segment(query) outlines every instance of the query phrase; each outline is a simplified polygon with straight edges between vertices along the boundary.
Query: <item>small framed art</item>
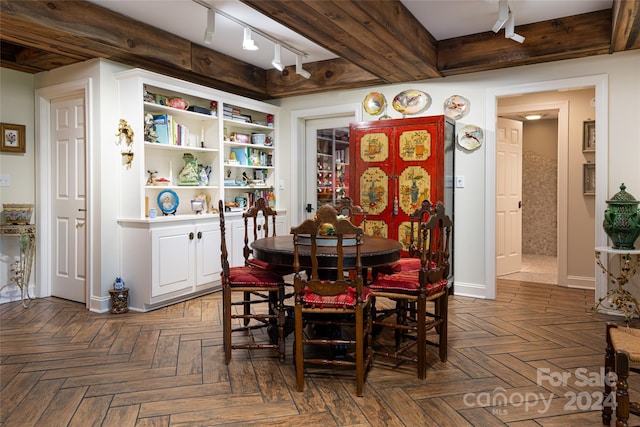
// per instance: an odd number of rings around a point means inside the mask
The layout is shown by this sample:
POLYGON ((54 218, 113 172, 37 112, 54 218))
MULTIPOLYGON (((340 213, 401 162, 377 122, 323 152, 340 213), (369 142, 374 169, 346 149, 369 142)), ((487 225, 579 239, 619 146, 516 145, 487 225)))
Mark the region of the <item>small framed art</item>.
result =
POLYGON ((595 121, 591 120, 592 121, 583 121, 583 152, 595 152, 596 137, 595 130, 596 130, 595 125, 595 121))
POLYGON ((2 136, 2 141, 0 147, 0 151, 20 153, 26 153, 25 138, 25 133, 26 129, 25 125, 21 125, 4 123, 0 123, 0 132, 2 136))
POLYGON ((595 195, 595 181, 596 177, 595 172, 595 164, 590 163, 583 164, 583 195, 595 195))

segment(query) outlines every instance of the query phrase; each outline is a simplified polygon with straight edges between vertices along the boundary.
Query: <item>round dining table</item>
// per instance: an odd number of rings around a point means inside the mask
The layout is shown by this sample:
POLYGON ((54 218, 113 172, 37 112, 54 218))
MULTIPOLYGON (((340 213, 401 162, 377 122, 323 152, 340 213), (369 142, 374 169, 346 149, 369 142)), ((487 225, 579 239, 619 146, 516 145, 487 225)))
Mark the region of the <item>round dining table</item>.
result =
MULTIPOLYGON (((285 235, 264 238, 256 240, 251 244, 254 257, 260 260, 274 265, 292 267, 294 256, 293 235, 285 235)), ((396 240, 380 237, 366 236, 362 237, 361 252, 362 268, 380 267, 396 261, 400 258, 402 245, 396 240)), ((319 268, 328 270, 336 268, 338 258, 335 246, 318 246, 317 251, 319 263, 319 268)), ((346 270, 355 269, 356 247, 352 246, 343 246, 344 254, 343 265, 346 270)), ((311 268, 310 254, 311 245, 299 244, 300 263, 302 268, 311 268)))

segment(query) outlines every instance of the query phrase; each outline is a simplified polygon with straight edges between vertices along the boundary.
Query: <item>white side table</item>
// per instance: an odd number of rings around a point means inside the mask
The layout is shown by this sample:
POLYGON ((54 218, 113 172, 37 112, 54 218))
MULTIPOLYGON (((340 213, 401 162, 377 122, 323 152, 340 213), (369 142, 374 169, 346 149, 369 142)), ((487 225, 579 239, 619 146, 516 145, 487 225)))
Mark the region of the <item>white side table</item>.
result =
POLYGON ((7 225, 0 226, 0 235, 15 236, 19 238, 20 253, 20 257, 12 271, 14 272, 11 282, 0 287, 0 291, 7 286, 17 286, 20 288, 22 304, 24 308, 28 308, 28 304, 31 300, 28 289, 32 266, 35 253, 35 245, 36 227, 34 224, 16 225, 7 225))
POLYGON ((599 298, 594 310, 608 310, 622 313, 625 317, 625 322, 629 322, 634 315, 640 317, 640 304, 636 298, 625 286, 636 273, 640 263, 640 249, 617 249, 607 246, 600 246, 595 248, 595 255, 597 264, 608 277, 612 286, 603 297, 599 298), (602 253, 614 255, 619 261, 619 271, 613 274, 609 268, 605 267, 600 257, 602 253))

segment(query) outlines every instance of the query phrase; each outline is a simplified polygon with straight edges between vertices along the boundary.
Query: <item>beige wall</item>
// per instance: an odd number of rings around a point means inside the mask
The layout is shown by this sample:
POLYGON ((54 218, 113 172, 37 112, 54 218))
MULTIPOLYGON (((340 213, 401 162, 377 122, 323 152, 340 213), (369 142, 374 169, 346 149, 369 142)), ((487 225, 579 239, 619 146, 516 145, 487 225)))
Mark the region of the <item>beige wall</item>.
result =
MULTIPOLYGON (((0 67, 0 122, 5 123, 26 125, 25 141, 26 153, 16 153, 0 152, 0 174, 10 176, 10 187, 0 187, 0 203, 30 203, 35 205, 35 154, 34 133, 34 80, 33 75, 6 69, 0 67)), ((0 240, 0 286, 9 283, 9 276, 11 263, 18 259, 19 250, 18 239, 3 236, 0 240)), ((19 299, 19 291, 11 287, 4 289, 0 295, 0 302, 19 299)), ((30 282, 32 289, 35 283, 35 275, 32 274, 30 282)), ((35 213, 31 218, 34 223, 35 213)), ((0 221, 4 222, 3 217, 0 221)))

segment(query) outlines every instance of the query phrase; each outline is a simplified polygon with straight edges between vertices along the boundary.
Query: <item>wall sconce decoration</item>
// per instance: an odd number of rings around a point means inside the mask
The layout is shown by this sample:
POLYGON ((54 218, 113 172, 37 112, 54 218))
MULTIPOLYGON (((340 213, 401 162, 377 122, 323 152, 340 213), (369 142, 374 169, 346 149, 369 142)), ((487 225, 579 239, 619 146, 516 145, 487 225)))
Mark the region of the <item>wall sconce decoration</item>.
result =
POLYGON ((126 169, 130 169, 133 161, 134 155, 133 151, 134 131, 125 119, 120 119, 119 122, 118 131, 116 134, 117 138, 116 144, 121 147, 121 152, 123 164, 125 165, 126 169))

